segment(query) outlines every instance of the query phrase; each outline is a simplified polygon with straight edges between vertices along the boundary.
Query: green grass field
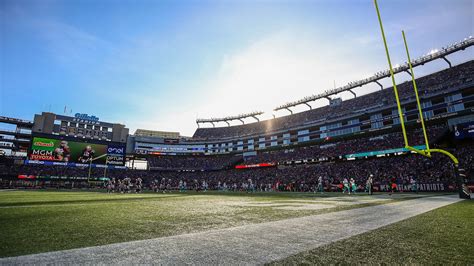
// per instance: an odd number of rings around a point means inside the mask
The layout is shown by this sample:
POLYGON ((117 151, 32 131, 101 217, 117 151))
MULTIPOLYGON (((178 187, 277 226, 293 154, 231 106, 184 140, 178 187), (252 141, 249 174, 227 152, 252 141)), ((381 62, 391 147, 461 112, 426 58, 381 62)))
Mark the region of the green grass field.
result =
MULTIPOLYGON (((0 257, 5 257, 92 246, 175 235, 236 226, 332 212, 405 200, 426 195, 402 194, 391 197, 384 195, 370 197, 363 195, 349 196, 338 193, 315 194, 309 193, 213 193, 129 194, 109 194, 97 192, 45 191, 1 191, 0 196, 0 222, 2 229, 0 241, 0 257)), ((446 220, 441 221, 440 224, 449 224, 449 219, 454 219, 459 226, 446 231, 451 234, 462 232, 466 233, 466 226, 474 224, 462 221, 473 217, 473 205, 463 203, 455 205, 443 216, 446 220)), ((428 230, 423 222, 410 222, 415 218, 393 225, 402 227, 405 222, 412 223, 405 226, 413 226, 413 231, 428 230)), ((313 253, 303 254, 303 262, 321 261, 313 257, 313 253)), ((378 245, 377 238, 370 237, 361 241, 378 245)), ((404 238, 404 229, 395 233, 401 242, 404 238)), ((433 218, 430 226, 435 233, 441 233, 437 228, 433 218)), ((282 263, 295 263, 297 259, 292 257, 282 263)), ((381 232, 380 239, 384 239, 383 230, 377 230, 368 234, 381 232)), ((327 258, 334 262, 333 253, 329 252, 327 258)), ((334 245, 353 240, 351 239, 334 243, 334 245)), ((387 262, 392 262, 392 256, 387 256, 387 262)), ((414 248, 425 248, 417 243, 414 248)), ((340 258, 340 262, 351 262, 340 258)), ((440 241, 441 236, 433 238, 440 241)), ((394 229, 388 233, 394 234, 394 229)), ((341 248, 336 245, 335 250, 341 248)))
POLYGON ((438 265, 474 265, 474 201, 465 200, 461 202, 437 209, 379 229, 306 252, 295 255, 279 262, 271 263, 275 265, 299 265, 332 264, 336 262, 342 264, 415 264, 438 265))

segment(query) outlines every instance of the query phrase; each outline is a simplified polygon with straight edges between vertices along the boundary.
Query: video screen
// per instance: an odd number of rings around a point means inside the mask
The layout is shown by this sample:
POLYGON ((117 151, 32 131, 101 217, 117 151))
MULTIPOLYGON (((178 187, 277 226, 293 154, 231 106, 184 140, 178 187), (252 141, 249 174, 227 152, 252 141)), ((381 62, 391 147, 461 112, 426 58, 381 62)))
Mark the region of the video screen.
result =
POLYGON ((68 139, 60 139, 40 137, 34 137, 32 143, 29 155, 29 160, 49 161, 79 163, 91 163, 91 159, 94 164, 104 164, 123 165, 125 156, 125 144, 100 144, 85 142, 66 140, 68 139))

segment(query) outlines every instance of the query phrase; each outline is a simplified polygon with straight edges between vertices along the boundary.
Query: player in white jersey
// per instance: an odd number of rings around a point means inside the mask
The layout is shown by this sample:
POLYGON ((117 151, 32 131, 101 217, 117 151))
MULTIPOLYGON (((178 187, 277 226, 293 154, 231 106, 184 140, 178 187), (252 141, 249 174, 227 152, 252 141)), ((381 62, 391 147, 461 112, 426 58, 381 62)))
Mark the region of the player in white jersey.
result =
POLYGON ((318 183, 317 190, 321 193, 325 192, 324 191, 323 182, 323 178, 324 177, 320 176, 318 178, 318 183))
POLYGON ((367 191, 369 195, 373 195, 373 176, 374 175, 370 174, 366 182, 366 193, 367 191))
POLYGON ((253 180, 249 178, 248 181, 248 192, 253 192, 251 193, 255 192, 255 187, 252 181, 253 180))
POLYGON ((411 191, 416 192, 414 193, 418 193, 418 188, 417 183, 414 177, 411 177, 410 180, 411 187, 411 191))
POLYGON ((350 195, 349 183, 346 177, 345 179, 344 177, 343 182, 343 193, 348 192, 350 195))

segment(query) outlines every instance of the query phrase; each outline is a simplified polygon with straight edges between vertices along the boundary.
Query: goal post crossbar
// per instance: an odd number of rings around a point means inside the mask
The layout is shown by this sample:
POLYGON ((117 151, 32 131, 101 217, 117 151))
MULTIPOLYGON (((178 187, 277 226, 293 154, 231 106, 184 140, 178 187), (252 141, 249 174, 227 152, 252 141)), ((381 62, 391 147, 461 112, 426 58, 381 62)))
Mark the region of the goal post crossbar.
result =
MULTIPOLYGON (((92 162, 96 160, 104 157, 107 156, 107 152, 106 154, 103 154, 94 158, 92 158, 89 160, 89 164, 88 179, 87 178, 88 182, 89 183, 90 183, 90 179, 92 166, 92 162)), ((106 166, 107 164, 107 159, 106 161, 106 166)), ((104 176, 105 174, 105 169, 104 171, 104 176)))

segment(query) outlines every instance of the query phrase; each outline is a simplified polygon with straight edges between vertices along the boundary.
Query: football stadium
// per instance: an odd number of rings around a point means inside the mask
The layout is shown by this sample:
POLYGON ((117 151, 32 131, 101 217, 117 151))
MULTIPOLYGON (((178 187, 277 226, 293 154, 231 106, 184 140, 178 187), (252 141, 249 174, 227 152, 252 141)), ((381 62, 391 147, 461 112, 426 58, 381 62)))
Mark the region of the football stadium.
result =
MULTIPOLYGON (((348 7, 352 15, 346 21, 364 20, 371 30, 370 45, 359 51, 365 58, 377 53, 376 64, 371 59, 359 65, 382 66, 371 75, 358 77, 339 86, 321 74, 316 79, 333 84, 332 89, 314 89, 311 95, 301 96, 297 88, 288 89, 283 102, 275 101, 270 88, 258 102, 272 104, 269 112, 258 106, 232 115, 227 111, 244 103, 229 96, 226 110, 214 109, 208 118, 196 115, 190 125, 159 105, 180 107, 186 96, 165 88, 160 99, 147 106, 147 95, 130 85, 136 66, 126 65, 128 75, 106 78, 123 84, 133 92, 126 97, 113 89, 94 89, 88 92, 72 89, 53 90, 54 85, 84 75, 93 65, 84 58, 111 45, 62 22, 53 26, 40 18, 46 14, 68 14, 71 22, 82 15, 111 4, 123 7, 119 2, 98 1, 89 3, 53 1, 2 2, 2 31, 0 141, 0 265, 63 264, 253 265, 372 264, 474 264, 474 137, 474 44, 472 18, 473 1, 453 1, 452 11, 440 16, 440 20, 451 14, 454 18, 451 33, 464 36, 446 43, 427 41, 429 29, 436 38, 449 33, 415 23, 429 18, 416 13, 399 14, 388 10, 396 1, 371 0, 354 3, 339 1, 335 8, 348 7), (47 32, 45 42, 57 44, 59 31, 68 49, 53 48, 61 54, 57 62, 48 62, 48 54, 34 56, 36 47, 28 51, 28 38, 17 32, 38 30, 47 32), (142 108, 157 108, 174 122, 166 125, 142 126, 149 122, 140 109, 129 108, 121 102, 139 101, 142 108), (193 128, 192 136, 183 136, 179 131, 182 124, 193 128), (68 75, 56 71, 54 66, 65 62, 68 75), (73 35, 97 45, 83 46, 73 35), (108 106, 108 98, 121 100, 108 106), (37 100, 42 107, 30 108, 37 100), (28 63, 18 58, 33 57, 28 63), (50 73, 38 79, 37 73, 50 73), (472 23, 462 27, 463 19, 472 23), (80 73, 79 64, 86 67, 80 73), (420 49, 430 52, 417 54, 420 49)), ((256 3, 228 1, 217 12, 237 11, 244 4, 256 9, 273 10, 274 5, 285 5, 277 13, 293 12, 302 18, 308 14, 296 5, 327 5, 329 1, 290 2, 266 1, 256 3)), ((192 24, 192 15, 222 4, 218 1, 205 2, 180 1, 180 5, 194 8, 184 11, 179 7, 175 15, 192 24)), ((147 9, 175 7, 171 2, 138 1, 131 6, 143 8, 137 17, 146 17, 147 9)), ((82 24, 104 29, 103 38, 117 38, 113 29, 99 21, 82 24)), ((430 5, 444 9, 446 2, 420 0, 413 5, 430 5)), ((125 32, 133 17, 124 16, 115 26, 125 32)), ((123 15, 123 10, 112 8, 110 14, 123 15)), ((244 24, 244 18, 232 16, 224 24, 234 19, 244 24)), ((172 20, 174 15, 170 15, 157 21, 172 20)), ((180 49, 170 44, 161 49, 180 49)), ((186 76, 172 78, 176 84, 186 76)), ((201 108, 194 102, 191 111, 201 108)), ((202 75, 208 70, 194 69, 202 75)), ((117 52, 118 61, 126 59, 117 52)), ((221 51, 213 46, 213 54, 221 51)), ((208 22, 199 21, 200 28, 208 22)), ((407 2, 399 5, 408 9, 407 2)), ((202 103, 212 107, 214 102, 202 103)), ((121 68, 115 65, 106 69, 121 68)))

